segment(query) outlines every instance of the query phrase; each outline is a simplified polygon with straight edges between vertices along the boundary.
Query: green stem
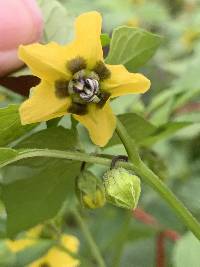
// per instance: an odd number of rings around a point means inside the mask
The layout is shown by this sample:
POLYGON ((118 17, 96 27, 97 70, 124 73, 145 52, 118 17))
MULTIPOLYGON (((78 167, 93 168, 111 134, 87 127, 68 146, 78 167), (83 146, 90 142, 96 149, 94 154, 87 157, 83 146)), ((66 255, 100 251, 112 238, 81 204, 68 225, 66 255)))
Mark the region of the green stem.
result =
MULTIPOLYGON (((62 151, 58 150, 42 149, 25 149, 27 150, 19 151, 16 150, 17 153, 12 158, 8 158, 8 159, 2 162, 0 162, 0 168, 1 168, 15 162, 25 159, 29 158, 42 157, 54 158, 71 160, 84 162, 98 164, 110 167, 111 163, 111 159, 106 158, 104 157, 89 155, 85 153, 81 152, 71 151, 62 151)), ((132 169, 133 167, 131 163, 121 162, 119 162, 118 165, 128 169, 132 169)))
POLYGON ((122 123, 118 119, 117 123, 117 127, 116 131, 122 142, 123 143, 129 157, 129 158, 133 164, 133 168, 136 173, 141 177, 156 191, 160 194, 163 199, 165 199, 182 221, 193 233, 200 241, 200 224, 193 216, 190 212, 183 204, 173 193, 161 180, 158 176, 149 169, 142 161, 137 150, 136 146, 134 142, 130 137, 122 123))
POLYGON ((118 232, 119 232, 116 239, 114 239, 115 244, 117 244, 115 249, 114 256, 112 262, 112 267, 120 267, 120 262, 124 246, 125 242, 126 242, 130 227, 129 229, 130 222, 132 221, 132 212, 131 214, 129 210, 128 212, 124 217, 124 221, 121 228, 120 228, 118 232))
POLYGON ((72 212, 83 233, 86 240, 90 248, 92 254, 94 258, 95 258, 97 263, 99 267, 106 267, 106 265, 102 256, 97 245, 96 244, 87 226, 77 210, 73 209, 72 212))

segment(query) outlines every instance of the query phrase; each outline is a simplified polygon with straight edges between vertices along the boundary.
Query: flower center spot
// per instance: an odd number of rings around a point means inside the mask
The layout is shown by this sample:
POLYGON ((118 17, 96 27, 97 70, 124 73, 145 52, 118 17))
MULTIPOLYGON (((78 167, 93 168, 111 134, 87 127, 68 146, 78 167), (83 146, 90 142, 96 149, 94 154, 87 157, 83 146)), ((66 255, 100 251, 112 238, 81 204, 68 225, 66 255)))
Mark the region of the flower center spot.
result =
POLYGON ((78 57, 67 62, 66 68, 71 72, 72 76, 71 80, 57 80, 55 83, 55 93, 58 98, 70 97, 72 101, 70 106, 67 111, 70 113, 80 115, 84 115, 88 113, 88 105, 91 103, 96 104, 99 108, 103 108, 110 95, 111 94, 101 89, 101 82, 106 79, 110 78, 111 73, 107 68, 102 61, 98 61, 92 70, 88 70, 86 62, 82 57, 78 57))
POLYGON ((86 69, 87 65, 85 59, 82 58, 82 57, 79 57, 75 58, 67 62, 67 70, 71 70, 70 71, 73 75, 79 71, 83 69, 86 69))
POLYGON ((72 98, 73 102, 82 104, 86 104, 91 102, 95 103, 99 103, 101 100, 100 86, 99 82, 99 78, 97 74, 91 71, 82 70, 74 74, 72 81, 71 79, 68 86, 68 92, 69 94, 72 98))
POLYGON ((42 263, 38 266, 41 267, 51 267, 49 263, 43 262, 45 263, 42 263))
POLYGON ((64 80, 56 80, 55 83, 55 93, 58 98, 64 98, 68 96, 69 96, 68 89, 68 81, 64 80))

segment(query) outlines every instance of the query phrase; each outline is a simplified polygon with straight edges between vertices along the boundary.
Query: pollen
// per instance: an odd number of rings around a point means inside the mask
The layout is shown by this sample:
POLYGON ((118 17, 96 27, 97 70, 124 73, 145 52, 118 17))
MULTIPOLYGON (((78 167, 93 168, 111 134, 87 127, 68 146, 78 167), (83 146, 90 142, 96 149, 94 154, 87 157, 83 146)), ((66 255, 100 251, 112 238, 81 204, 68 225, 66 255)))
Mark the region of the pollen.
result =
POLYGON ((87 66, 86 61, 86 60, 81 57, 76 57, 78 58, 75 58, 67 62, 67 69, 70 70, 72 74, 74 74, 84 69, 86 69, 87 66))

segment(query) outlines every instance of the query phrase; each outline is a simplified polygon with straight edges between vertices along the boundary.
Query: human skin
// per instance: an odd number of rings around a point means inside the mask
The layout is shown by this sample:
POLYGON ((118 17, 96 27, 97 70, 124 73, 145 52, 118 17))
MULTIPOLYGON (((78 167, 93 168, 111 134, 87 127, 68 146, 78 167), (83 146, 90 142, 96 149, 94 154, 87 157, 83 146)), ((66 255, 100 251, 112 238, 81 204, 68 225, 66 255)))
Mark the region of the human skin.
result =
POLYGON ((41 12, 35 0, 0 0, 0 40, 0 76, 4 76, 6 74, 15 70, 25 64, 21 61, 20 61, 17 55, 18 46, 21 44, 28 44, 32 43, 37 42, 41 39, 43 28, 43 21, 41 12))

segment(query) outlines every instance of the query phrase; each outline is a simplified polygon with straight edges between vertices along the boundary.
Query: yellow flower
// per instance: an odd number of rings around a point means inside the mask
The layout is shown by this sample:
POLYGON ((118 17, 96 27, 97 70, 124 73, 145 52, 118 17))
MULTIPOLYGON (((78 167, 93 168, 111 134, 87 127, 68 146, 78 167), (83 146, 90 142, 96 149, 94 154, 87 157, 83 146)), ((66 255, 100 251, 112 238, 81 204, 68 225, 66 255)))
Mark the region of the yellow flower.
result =
POLYGON ((26 232, 26 237, 29 238, 33 239, 34 238, 38 238, 40 235, 42 231, 44 226, 40 224, 41 225, 38 225, 32 228, 26 232))
MULTIPOLYGON (((53 266, 60 267, 78 267, 79 265, 79 261, 71 256, 69 254, 57 247, 52 247, 45 255, 32 263, 27 267, 49 267, 53 266)), ((6 241, 8 248, 14 253, 23 250, 28 247, 37 243, 37 239, 18 239, 20 240, 12 241, 6 241)), ((79 242, 77 238, 73 236, 69 235, 62 235, 61 239, 60 241, 64 248, 65 248, 71 252, 75 254, 78 250, 79 242)))
POLYGON ((18 239, 14 241, 8 240, 6 240, 6 243, 10 250, 14 253, 24 249, 29 246, 33 245, 37 242, 37 238, 38 238, 42 230, 43 226, 42 225, 38 225, 33 228, 32 228, 28 231, 26 233, 23 239, 18 239))
POLYGON ((6 243, 9 249, 14 253, 18 252, 19 251, 23 250, 28 247, 35 244, 38 241, 35 239, 36 240, 32 239, 19 239, 14 241, 8 240, 7 239, 6 243))
MULTIPOLYGON (((53 266, 60 267, 78 267, 79 265, 79 261, 60 249, 55 247, 54 247, 50 249, 47 254, 42 257, 28 266, 29 267, 49 267, 53 266)), ((73 253, 76 253, 78 249, 79 243, 78 239, 73 236, 67 235, 63 235, 61 239, 61 242, 64 247, 73 253)))
POLYGON ((72 114, 74 118, 84 125, 88 130, 91 138, 94 143, 100 146, 104 146, 112 136, 116 125, 116 119, 109 104, 109 100, 114 97, 132 93, 143 93, 149 89, 150 85, 150 81, 141 74, 129 73, 123 65, 106 65, 103 61, 103 53, 100 39, 102 18, 98 12, 91 12, 80 15, 76 20, 75 27, 75 40, 68 45, 62 46, 54 42, 45 45, 35 44, 19 47, 19 56, 30 68, 35 76, 41 77, 41 82, 38 86, 34 88, 32 96, 22 104, 19 110, 22 124, 27 124, 37 122, 45 121, 68 114, 72 114))

